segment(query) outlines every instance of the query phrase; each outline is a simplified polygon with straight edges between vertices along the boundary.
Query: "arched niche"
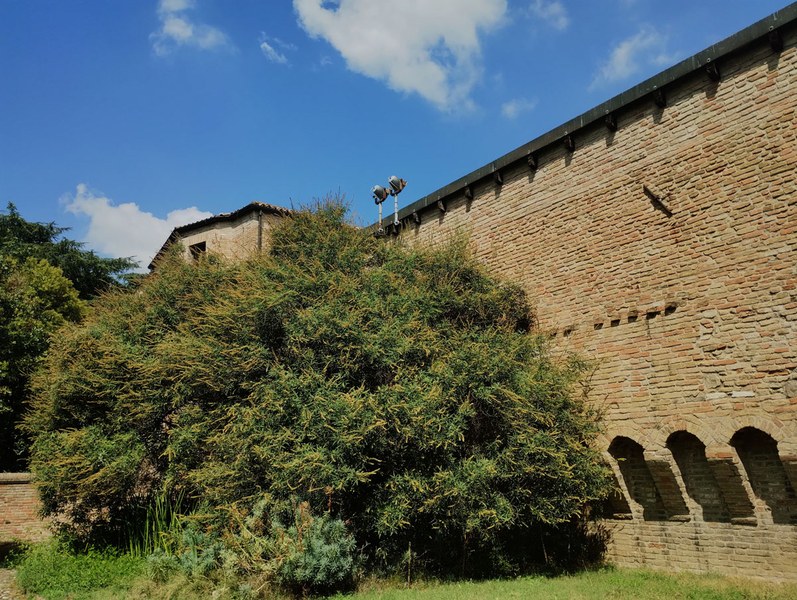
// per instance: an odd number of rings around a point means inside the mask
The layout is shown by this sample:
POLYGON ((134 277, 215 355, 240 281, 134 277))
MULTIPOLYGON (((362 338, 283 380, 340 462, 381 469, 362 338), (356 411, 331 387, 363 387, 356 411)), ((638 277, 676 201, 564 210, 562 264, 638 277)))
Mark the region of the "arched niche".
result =
POLYGON ((623 436, 616 436, 609 446, 608 452, 616 461, 628 492, 632 500, 642 507, 644 520, 666 520, 668 515, 649 469, 644 458, 644 450, 642 446, 630 438, 623 436))
POLYGON ((768 434, 754 427, 744 427, 736 432, 730 440, 731 445, 735 448, 747 474, 750 485, 755 495, 770 511, 774 523, 797 523, 797 498, 779 456, 777 441, 768 434))
POLYGON ((687 494, 702 510, 703 521, 730 522, 730 514, 722 492, 714 477, 712 470, 706 457, 706 448, 702 441, 692 434, 686 431, 676 431, 669 436, 666 444, 672 455, 679 469, 687 494))

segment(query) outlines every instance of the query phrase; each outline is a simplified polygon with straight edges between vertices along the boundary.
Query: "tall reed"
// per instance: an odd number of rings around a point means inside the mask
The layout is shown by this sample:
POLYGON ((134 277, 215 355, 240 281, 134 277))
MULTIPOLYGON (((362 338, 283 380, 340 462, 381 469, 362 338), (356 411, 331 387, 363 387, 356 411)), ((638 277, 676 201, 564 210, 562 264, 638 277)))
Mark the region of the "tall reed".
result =
POLYGON ((135 557, 145 557, 157 551, 170 556, 175 553, 183 529, 182 518, 184 496, 181 492, 176 498, 171 498, 164 494, 159 494, 147 508, 142 524, 134 523, 128 523, 128 553, 135 557))

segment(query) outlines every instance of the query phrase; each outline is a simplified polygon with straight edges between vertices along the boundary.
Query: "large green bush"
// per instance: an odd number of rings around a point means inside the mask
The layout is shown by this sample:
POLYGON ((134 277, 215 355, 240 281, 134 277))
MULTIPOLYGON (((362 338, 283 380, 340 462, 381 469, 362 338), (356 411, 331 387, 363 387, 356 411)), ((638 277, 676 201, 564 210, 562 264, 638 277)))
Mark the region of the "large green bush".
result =
MULTIPOLYGON (((40 357, 47 348, 52 335, 66 322, 77 322, 86 308, 70 281, 64 277, 62 271, 44 260, 30 257, 22 261, 0 253, 0 471, 21 471, 26 469, 28 442, 17 428, 24 409, 29 378, 40 357)), ((4 230, 0 227, 0 240, 4 230)), ((0 213, 0 225, 3 217, 0 213)))
POLYGON ((532 332, 532 313, 522 290, 488 276, 459 242, 434 250, 408 249, 343 224, 344 209, 334 204, 298 213, 274 232, 270 254, 234 264, 210 256, 194 265, 169 257, 136 290, 105 295, 83 324, 65 329, 54 343, 35 382, 35 403, 26 425, 34 438, 32 461, 47 512, 70 534, 93 540, 125 531, 156 497, 179 497, 196 508, 194 521, 235 548, 247 534, 242 527, 255 505, 268 516, 298 497, 313 513, 343 520, 366 558, 396 560, 408 550, 433 562, 463 564, 468 554, 501 547, 533 526, 569 522, 591 501, 604 495, 605 476, 591 443, 597 428, 596 416, 586 408, 578 383, 585 374, 583 363, 571 357, 552 357, 543 337, 532 332))

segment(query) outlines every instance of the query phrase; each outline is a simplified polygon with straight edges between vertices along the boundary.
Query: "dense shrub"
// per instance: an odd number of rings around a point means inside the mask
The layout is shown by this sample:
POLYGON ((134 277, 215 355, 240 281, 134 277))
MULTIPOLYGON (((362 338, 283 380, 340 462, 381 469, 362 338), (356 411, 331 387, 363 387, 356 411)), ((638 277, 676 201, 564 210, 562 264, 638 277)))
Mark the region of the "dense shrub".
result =
POLYGON ((32 460, 47 513, 56 517, 63 531, 91 540, 120 534, 158 497, 180 498, 198 508, 192 518, 207 533, 238 549, 239 563, 251 569, 275 556, 270 523, 293 497, 305 503, 313 515, 342 520, 368 560, 398 561, 407 548, 440 564, 463 564, 471 553, 506 548, 506 540, 531 527, 568 522, 605 491, 605 475, 590 444, 597 428, 596 416, 586 408, 578 383, 585 375, 584 363, 574 357, 552 356, 543 337, 531 331, 532 313, 522 290, 489 277, 459 242, 433 250, 408 249, 343 224, 344 209, 334 204, 298 213, 273 233, 270 255, 231 264, 210 255, 194 265, 169 257, 135 291, 107 294, 83 324, 66 329, 55 342, 34 385, 35 401, 26 426, 35 439, 32 460), (245 525, 257 509, 262 531, 253 532, 245 525))
POLYGON ((283 524, 276 518, 272 526, 271 537, 274 541, 274 554, 277 583, 305 595, 309 592, 329 592, 350 586, 354 580, 356 564, 356 542, 340 519, 333 519, 327 514, 317 517, 313 516, 307 503, 302 501, 293 511, 291 523, 283 524))

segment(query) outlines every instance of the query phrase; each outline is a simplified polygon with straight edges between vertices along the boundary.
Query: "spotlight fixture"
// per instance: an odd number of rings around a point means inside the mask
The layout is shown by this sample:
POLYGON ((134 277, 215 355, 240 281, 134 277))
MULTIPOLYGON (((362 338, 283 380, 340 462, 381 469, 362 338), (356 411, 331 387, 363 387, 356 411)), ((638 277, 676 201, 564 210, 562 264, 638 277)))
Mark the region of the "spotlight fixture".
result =
POLYGON ((388 182, 390 186, 391 190, 391 195, 397 195, 405 188, 407 183, 405 180, 401 179, 394 175, 389 178, 388 182))
POLYGON ((371 191, 375 200, 376 205, 380 205, 388 197, 388 193, 386 189, 379 185, 374 185, 371 191))
POLYGON ((371 190, 374 200, 378 207, 379 223, 379 227, 377 231, 378 236, 384 235, 384 229, 382 225, 382 204, 388 196, 387 190, 383 187, 379 185, 374 185, 371 190))
POLYGON ((371 190, 374 199, 379 209, 379 228, 377 234, 380 235, 384 233, 382 225, 382 203, 386 200, 389 195, 394 197, 394 216, 393 223, 394 229, 397 233, 399 227, 398 210, 398 195, 407 186, 407 181, 394 175, 388 178, 388 188, 378 185, 373 186, 371 190))
POLYGON ((394 175, 387 179, 390 187, 389 193, 394 197, 394 221, 393 219, 394 228, 398 231, 399 220, 398 217, 398 195, 406 186, 407 182, 394 175))

